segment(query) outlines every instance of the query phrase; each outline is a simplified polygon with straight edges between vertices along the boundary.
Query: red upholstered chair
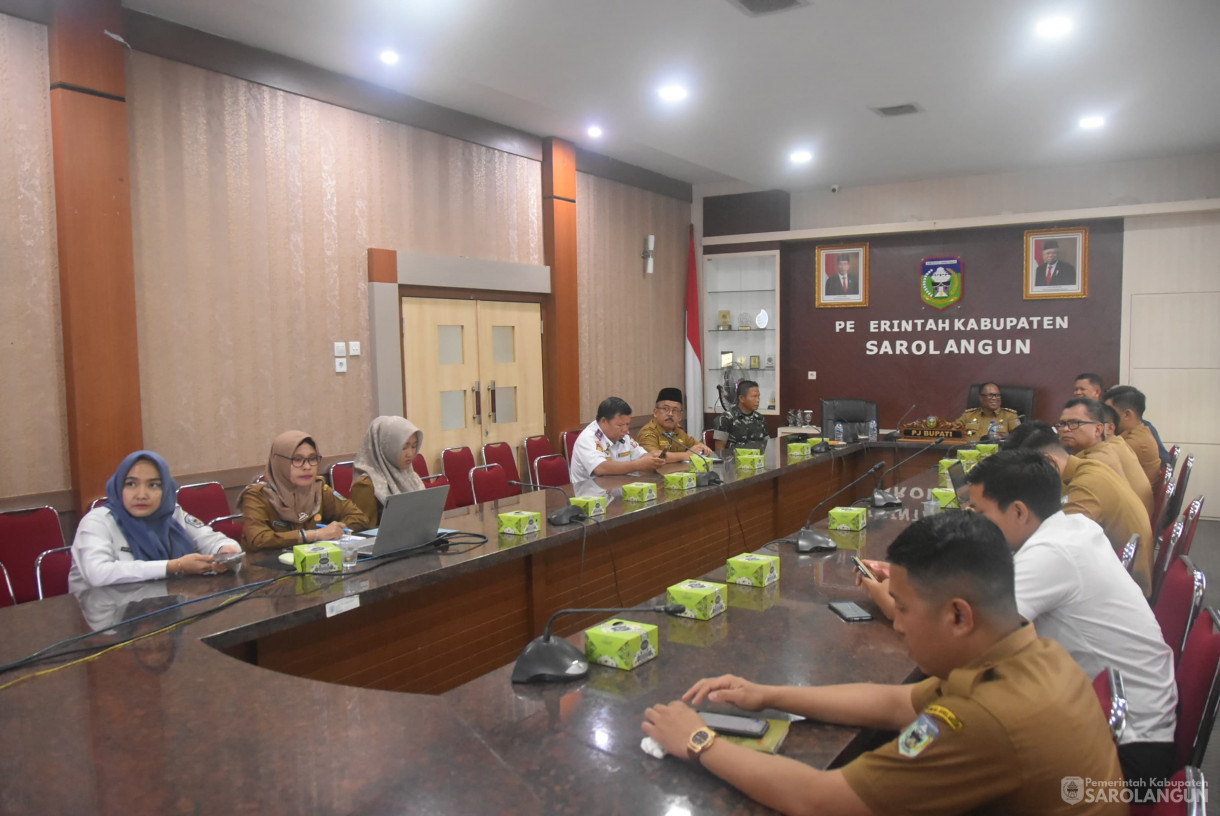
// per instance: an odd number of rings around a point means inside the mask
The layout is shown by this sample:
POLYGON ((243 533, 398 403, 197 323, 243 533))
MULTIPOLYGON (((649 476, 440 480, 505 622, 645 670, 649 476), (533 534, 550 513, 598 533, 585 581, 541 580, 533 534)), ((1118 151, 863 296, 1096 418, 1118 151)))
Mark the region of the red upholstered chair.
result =
POLYGON ((215 530, 239 542, 242 534, 242 514, 233 514, 223 487, 217 481, 180 486, 175 498, 185 512, 206 523, 215 530))
POLYGON ((1168 450, 1170 459, 1169 464, 1172 473, 1172 471, 1176 470, 1180 455, 1181 449, 1179 445, 1173 445, 1168 450))
POLYGON ((71 547, 66 546, 41 553, 37 558, 35 564, 35 572, 38 595, 39 600, 68 593, 68 577, 72 564, 71 547))
POLYGON ((535 461, 536 474, 536 484, 543 485, 561 487, 570 483, 570 472, 567 462, 561 454, 553 454, 540 457, 535 461))
POLYGON ((49 550, 63 548, 65 544, 57 512, 48 506, 0 512, 0 562, 7 570, 15 603, 21 603, 37 600, 36 562, 39 555, 49 550))
POLYGON ((1166 523, 1173 523, 1182 511, 1183 505, 1190 476, 1193 469, 1194 458, 1193 454, 1188 454, 1174 480, 1173 494, 1169 497, 1165 511, 1166 517, 1166 523))
POLYGON ((429 475, 428 463, 422 455, 416 455, 412 460, 412 466, 414 470, 421 479, 426 479, 429 475))
POLYGON ((1172 467, 1167 464, 1160 469, 1160 479, 1154 493, 1154 508, 1151 516, 1152 528, 1154 535, 1159 534, 1167 524, 1168 519, 1167 512, 1175 486, 1172 478, 1173 472, 1172 467))
POLYGON ((1189 555, 1193 538, 1204 501, 1204 497, 1200 495, 1188 506, 1183 518, 1183 531, 1179 539, 1178 552, 1183 555, 1189 555))
POLYGON ((349 497, 354 477, 354 462, 348 461, 333 464, 329 469, 327 478, 332 490, 345 498, 349 497))
POLYGON ((449 498, 453 500, 454 507, 465 507, 474 503, 474 498, 470 486, 470 472, 475 466, 473 455, 467 446, 446 448, 442 452, 442 469, 450 485, 449 498))
POLYGON ((13 590, 7 569, 0 562, 0 608, 15 605, 13 590))
POLYGON ((564 431, 561 436, 565 457, 570 465, 572 458, 572 454, 575 443, 580 434, 583 429, 577 429, 579 430, 564 431))
POLYGON ((507 495, 512 496, 519 495, 522 491, 520 487, 516 485, 508 484, 509 481, 521 481, 513 449, 508 443, 502 442, 484 444, 482 452, 485 465, 496 464, 503 468, 506 486, 509 491, 507 495))
POLYGON ((1183 522, 1179 521, 1166 529, 1160 536, 1153 555, 1152 574, 1152 587, 1153 591, 1150 600, 1154 605, 1157 600, 1167 571, 1177 554, 1177 549, 1184 526, 1183 522))
POLYGON ((1209 608, 1197 620, 1191 630, 1175 674, 1179 697, 1178 714, 1175 735, 1176 755, 1175 766, 1200 765, 1204 756, 1220 704, 1220 619, 1215 608, 1209 608))
MULTIPOLYGON (((442 474, 436 474, 421 478, 426 488, 432 488, 450 484, 449 480, 442 474)), ((444 510, 451 510, 456 508, 456 501, 453 490, 451 488, 447 494, 444 510)))
POLYGON ((1127 713, 1127 700, 1121 672, 1115 668, 1107 668, 1099 673, 1093 680, 1093 685, 1103 712, 1106 716, 1113 739, 1117 744, 1125 728, 1127 713))
POLYGON ((1180 658, 1187 635, 1202 606, 1206 583, 1204 574, 1195 568, 1187 556, 1179 556, 1170 566, 1159 595, 1153 607, 1154 614, 1161 628, 1165 642, 1173 650, 1175 662, 1180 658))
POLYGON ((471 491, 476 504, 506 498, 514 494, 510 492, 513 486, 509 485, 507 476, 503 468, 499 464, 493 463, 472 468, 469 478, 471 491))
POLYGON ((1139 534, 1133 534, 1125 546, 1121 556, 1121 563, 1126 570, 1131 573, 1134 560, 1138 552, 1141 543, 1139 534))
POLYGON ((104 496, 96 498, 90 503, 90 510, 95 509, 108 503, 108 497, 104 496))
POLYGON ((703 444, 707 446, 710 449, 714 450, 714 429, 709 428, 703 431, 703 444))
POLYGON ((525 456, 527 468, 529 472, 529 480, 538 484, 537 473, 535 467, 535 462, 539 457, 553 455, 554 451, 549 438, 544 435, 527 437, 524 441, 525 456))

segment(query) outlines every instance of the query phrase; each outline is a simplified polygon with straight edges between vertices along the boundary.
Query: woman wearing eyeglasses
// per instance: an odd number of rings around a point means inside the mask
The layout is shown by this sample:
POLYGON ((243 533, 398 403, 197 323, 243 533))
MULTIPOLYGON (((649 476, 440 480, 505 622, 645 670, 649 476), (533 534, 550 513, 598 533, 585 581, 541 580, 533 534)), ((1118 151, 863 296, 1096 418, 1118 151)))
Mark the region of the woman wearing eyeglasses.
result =
POLYGON ((243 517, 243 548, 247 551, 283 549, 299 544, 325 540, 339 540, 346 530, 359 531, 370 526, 365 516, 352 502, 334 493, 318 474, 320 457, 313 439, 302 431, 286 431, 273 440, 263 482, 252 484, 243 491, 239 500, 243 517))

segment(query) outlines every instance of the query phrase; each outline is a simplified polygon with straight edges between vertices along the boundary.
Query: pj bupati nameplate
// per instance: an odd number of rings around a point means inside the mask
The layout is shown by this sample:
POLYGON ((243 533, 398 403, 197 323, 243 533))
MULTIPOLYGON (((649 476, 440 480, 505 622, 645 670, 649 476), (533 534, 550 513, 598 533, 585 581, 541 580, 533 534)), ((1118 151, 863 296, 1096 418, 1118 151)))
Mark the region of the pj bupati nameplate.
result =
POLYGON ((900 430, 903 438, 922 439, 930 439, 943 438, 951 440, 968 438, 966 430, 960 422, 941 420, 934 415, 902 425, 900 430))

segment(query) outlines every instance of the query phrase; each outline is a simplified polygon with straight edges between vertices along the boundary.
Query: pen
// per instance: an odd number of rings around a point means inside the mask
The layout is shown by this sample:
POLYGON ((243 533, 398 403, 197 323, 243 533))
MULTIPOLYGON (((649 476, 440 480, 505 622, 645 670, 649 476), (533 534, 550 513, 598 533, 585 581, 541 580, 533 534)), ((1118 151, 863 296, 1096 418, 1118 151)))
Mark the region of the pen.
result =
MULTIPOLYGON (((317 529, 322 529, 329 525, 319 523, 315 525, 317 529)), ((341 528, 343 532, 349 534, 352 532, 351 529, 345 527, 341 528)))

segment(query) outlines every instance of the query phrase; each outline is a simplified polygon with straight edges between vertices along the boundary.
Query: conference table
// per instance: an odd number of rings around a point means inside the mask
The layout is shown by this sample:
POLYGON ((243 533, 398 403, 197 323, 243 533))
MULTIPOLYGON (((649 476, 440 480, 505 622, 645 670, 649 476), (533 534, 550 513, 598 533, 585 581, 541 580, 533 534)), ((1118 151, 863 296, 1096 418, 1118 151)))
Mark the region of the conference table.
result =
MULTIPOLYGON (((66 638, 89 636, 77 648, 148 636, 95 657, 0 689, 0 813, 739 813, 769 812, 697 767, 671 758, 656 760, 640 750, 643 709, 678 698, 699 677, 733 672, 766 683, 904 682, 917 671, 886 620, 847 624, 826 607, 833 600, 870 601, 855 585, 849 553, 883 558, 887 543, 917 515, 942 453, 903 443, 846 445, 818 456, 792 460, 773 442, 759 471, 717 466, 724 485, 666 491, 658 474, 601 479, 580 489, 606 493, 609 509, 597 522, 517 537, 497 533, 497 513, 518 508, 548 514, 564 501, 555 490, 538 491, 447 513, 441 525, 487 538, 484 543, 454 543, 444 550, 364 562, 340 576, 296 575, 253 553, 236 573, 107 587, 0 610, 0 662, 12 661, 66 638), (664 603, 664 588, 689 577, 723 581, 727 557, 752 550, 780 556, 780 581, 766 588, 729 585, 728 611, 708 622, 640 612, 620 616, 659 626, 659 657, 629 672, 593 665, 587 678, 565 683, 515 686, 509 679, 514 659, 558 608, 664 603), (814 506, 882 460, 890 464, 914 452, 915 458, 894 475, 903 507, 869 511, 868 527, 860 533, 831 532, 840 550, 800 555, 788 541, 814 506), (656 481, 659 498, 645 503, 623 501, 620 486, 627 481, 656 481)), ((859 753, 877 735, 823 723, 797 722, 781 748, 785 755, 821 768, 834 767, 859 753)), ((578 614, 558 618, 555 631, 580 643, 579 630, 611 616, 578 614)), ((61 660, 0 674, 0 686, 65 663, 61 660)), ((869 495, 872 476, 826 507, 869 495)))

